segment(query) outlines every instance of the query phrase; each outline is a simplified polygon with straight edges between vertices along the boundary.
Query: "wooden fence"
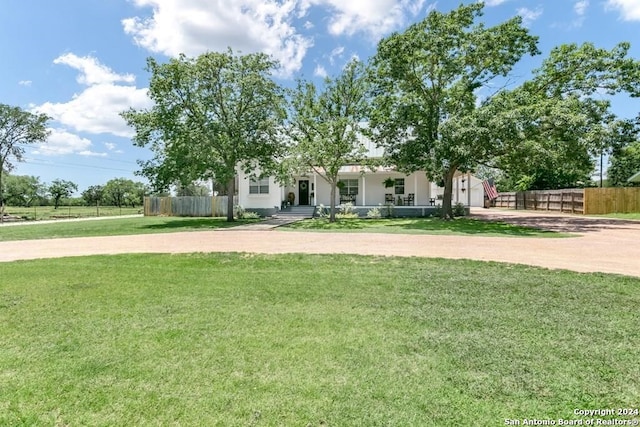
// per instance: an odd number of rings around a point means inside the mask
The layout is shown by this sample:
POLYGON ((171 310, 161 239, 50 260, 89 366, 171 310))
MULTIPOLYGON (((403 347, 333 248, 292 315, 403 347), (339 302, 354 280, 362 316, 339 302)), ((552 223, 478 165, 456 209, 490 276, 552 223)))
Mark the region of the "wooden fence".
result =
POLYGON ((589 188, 585 189, 585 214, 591 214, 624 213, 629 213, 640 212, 640 187, 629 187, 627 188, 589 188))
MULTIPOLYGON (((227 208, 228 196, 217 196, 213 197, 199 196, 186 196, 182 197, 145 197, 144 204, 144 216, 179 216, 202 217, 223 217, 227 215, 227 208)), ((237 200, 234 200, 234 204, 237 204, 237 200)))
POLYGON ((495 207, 526 210, 539 210, 583 214, 599 214, 640 212, 640 187, 632 188, 597 188, 550 190, 537 190, 533 191, 500 193, 495 202, 495 207))
POLYGON ((584 214, 584 189, 566 189, 564 190, 539 190, 519 192, 514 192, 500 193, 495 202, 495 206, 514 209, 529 210, 538 210, 584 214))

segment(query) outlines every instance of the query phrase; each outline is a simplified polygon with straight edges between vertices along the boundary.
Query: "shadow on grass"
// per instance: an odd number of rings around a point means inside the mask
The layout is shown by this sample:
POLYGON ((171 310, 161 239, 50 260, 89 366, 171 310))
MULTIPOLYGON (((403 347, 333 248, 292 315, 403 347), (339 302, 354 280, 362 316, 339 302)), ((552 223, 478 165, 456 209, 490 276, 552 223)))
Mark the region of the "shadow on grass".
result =
POLYGON ((171 218, 167 218, 167 220, 160 223, 142 225, 140 229, 157 230, 200 230, 209 229, 228 228, 257 222, 260 220, 236 220, 232 222, 228 222, 225 218, 183 218, 179 219, 171 218))
POLYGON ((286 228, 299 231, 353 231, 391 233, 426 234, 452 234, 506 236, 521 237, 567 237, 571 235, 528 227, 493 221, 485 221, 476 219, 462 218, 446 221, 436 218, 419 218, 405 219, 400 218, 396 219, 341 219, 332 224, 325 219, 318 219, 308 220, 286 226, 286 228))

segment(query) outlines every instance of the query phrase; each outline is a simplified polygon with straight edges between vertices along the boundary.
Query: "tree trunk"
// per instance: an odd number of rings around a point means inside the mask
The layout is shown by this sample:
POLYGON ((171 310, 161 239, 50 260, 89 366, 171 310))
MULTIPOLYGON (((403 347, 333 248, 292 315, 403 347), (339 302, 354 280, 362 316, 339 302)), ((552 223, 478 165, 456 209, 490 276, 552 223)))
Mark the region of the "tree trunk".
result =
POLYGON ((443 179, 444 177, 444 190, 441 217, 444 220, 448 220, 453 219, 452 201, 453 179, 456 169, 455 167, 446 170, 443 179))
POLYGON ((336 194, 336 182, 334 179, 331 183, 330 202, 330 211, 329 222, 335 222, 335 218, 336 202, 335 198, 336 194))
POLYGON ((227 188, 228 201, 227 204, 227 222, 234 222, 234 205, 235 183, 235 177, 233 177, 228 181, 227 188))

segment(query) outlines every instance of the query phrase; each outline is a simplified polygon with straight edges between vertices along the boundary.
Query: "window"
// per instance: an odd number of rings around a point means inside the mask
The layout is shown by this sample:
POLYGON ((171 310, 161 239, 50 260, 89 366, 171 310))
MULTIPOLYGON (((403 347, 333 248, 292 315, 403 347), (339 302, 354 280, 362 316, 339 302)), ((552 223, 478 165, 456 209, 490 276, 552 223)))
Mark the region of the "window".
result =
POLYGON ((338 181, 343 184, 340 189, 340 195, 357 195, 358 193, 358 179, 345 179, 338 181))
POLYGON ((394 184, 395 190, 395 194, 397 195, 401 195, 405 193, 405 182, 404 178, 398 178, 396 179, 395 180, 395 186, 394 184))
POLYGON ((264 178, 259 180, 252 179, 250 183, 249 190, 249 194, 269 194, 269 178, 264 178))

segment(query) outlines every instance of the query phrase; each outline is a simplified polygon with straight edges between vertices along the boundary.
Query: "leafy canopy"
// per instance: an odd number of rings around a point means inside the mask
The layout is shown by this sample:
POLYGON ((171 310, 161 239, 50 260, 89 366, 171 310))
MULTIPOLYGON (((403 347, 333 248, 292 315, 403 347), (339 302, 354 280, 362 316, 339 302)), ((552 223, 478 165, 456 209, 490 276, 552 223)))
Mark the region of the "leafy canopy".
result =
POLYGON ((338 175, 341 167, 348 164, 365 164, 367 150, 362 140, 362 127, 369 109, 367 84, 364 64, 353 59, 335 79, 326 78, 323 89, 319 90, 312 82, 299 81, 291 97, 292 110, 288 135, 293 142, 292 158, 299 170, 303 172, 313 170, 330 185, 330 221, 335 221, 336 190, 339 180, 338 175))
MULTIPOLYGON (((122 115, 136 131, 134 139, 136 145, 150 147, 154 154, 154 159, 142 163, 141 174, 147 177, 157 190, 165 189, 177 181, 185 185, 200 179, 213 179, 227 184, 230 196, 234 194, 234 179, 238 167, 247 171, 261 170, 264 174, 273 168, 275 159, 280 155, 282 142, 279 136, 285 114, 285 102, 283 90, 269 77, 278 64, 265 54, 236 55, 230 50, 224 53, 209 52, 192 59, 182 55, 162 65, 152 58, 147 59, 147 69, 152 73, 149 94, 155 105, 150 109, 142 111, 129 110, 122 115)), ((228 220, 233 220, 233 197, 229 197, 228 220)))
POLYGON ((471 167, 490 152, 488 131, 477 126, 474 114, 477 102, 477 90, 499 77, 507 76, 524 54, 537 54, 537 38, 528 34, 519 16, 489 28, 475 21, 482 15, 483 3, 472 3, 446 13, 432 11, 424 20, 409 27, 405 32, 393 34, 379 43, 377 52, 373 59, 374 107, 371 118, 372 138, 385 149, 400 170, 408 172, 424 169, 430 179, 436 181, 444 180, 443 217, 452 217, 451 200, 453 175, 459 170, 471 167))

